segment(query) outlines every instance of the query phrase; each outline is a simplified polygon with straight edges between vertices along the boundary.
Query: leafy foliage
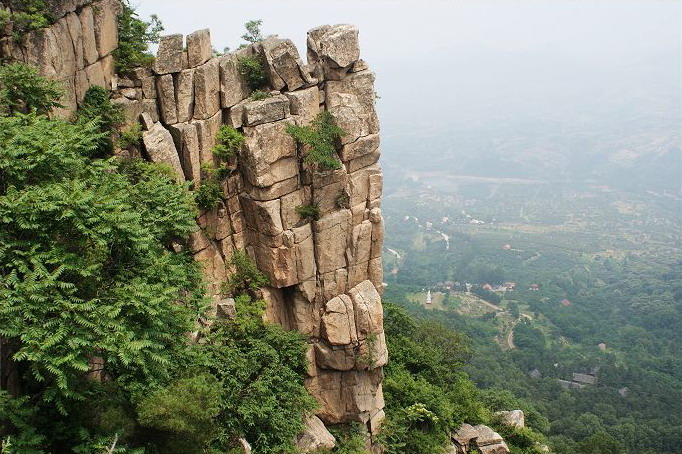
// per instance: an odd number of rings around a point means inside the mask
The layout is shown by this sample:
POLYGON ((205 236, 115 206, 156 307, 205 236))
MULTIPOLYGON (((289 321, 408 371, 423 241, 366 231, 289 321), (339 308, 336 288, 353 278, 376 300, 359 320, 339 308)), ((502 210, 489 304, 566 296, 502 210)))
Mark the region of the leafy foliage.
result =
POLYGON ((336 439, 337 445, 331 452, 334 454, 370 454, 366 447, 367 443, 367 434, 365 428, 358 423, 353 423, 349 424, 344 424, 331 427, 330 431, 336 439))
POLYGON ((142 124, 136 123, 131 125, 122 131, 121 132, 117 144, 120 148, 125 149, 129 149, 137 146, 141 143, 142 139, 142 124))
POLYGON ((251 55, 251 56, 238 57, 238 69, 240 73, 245 79, 249 87, 253 90, 259 90, 267 86, 268 79, 262 59, 259 55, 251 55))
POLYGON ((268 285, 269 281, 267 277, 257 269, 255 264, 248 255, 244 252, 236 250, 233 254, 228 264, 233 272, 232 276, 228 280, 223 287, 223 292, 228 294, 235 295, 256 291, 262 287, 268 285))
POLYGON ((309 146, 309 151, 305 158, 305 162, 316 164, 321 168, 327 170, 340 168, 341 164, 335 155, 336 151, 336 140, 346 133, 337 125, 334 117, 329 111, 323 111, 316 116, 309 126, 288 125, 286 131, 299 143, 309 146))
POLYGON ((432 320, 414 321, 404 309, 390 303, 384 303, 384 324, 391 361, 386 369, 386 377, 383 384, 387 407, 387 420, 379 440, 385 445, 387 453, 415 454, 439 452, 449 439, 449 433, 454 430, 463 422, 476 423, 485 421, 488 413, 478 400, 475 387, 461 370, 468 351, 462 342, 461 336, 432 320))
POLYGON ((181 378, 145 397, 138 405, 138 413, 141 426, 156 429, 166 436, 156 436, 161 439, 165 438, 167 444, 172 445, 164 447, 164 452, 172 452, 180 449, 191 452, 205 445, 214 438, 217 429, 215 420, 221 410, 221 383, 211 374, 201 374, 191 377, 181 378))
POLYGON ((315 400, 308 394, 303 385, 307 363, 305 359, 306 343, 299 333, 284 330, 281 326, 263 323, 264 301, 251 301, 248 296, 243 295, 237 298, 237 314, 235 322, 217 322, 206 337, 206 345, 200 348, 196 361, 222 382, 221 395, 221 412, 217 419, 219 432, 214 444, 221 447, 228 446, 238 437, 243 437, 250 441, 255 453, 285 453, 292 451, 295 438, 304 428, 303 417, 311 413, 316 406, 315 400))
POLYGON ((39 76, 37 68, 21 63, 14 63, 0 67, 0 115, 12 115, 16 113, 23 113, 36 112, 43 115, 53 108, 63 106, 58 102, 63 92, 58 82, 39 76))
POLYGON ((8 22, 12 22, 12 35, 15 41, 19 41, 23 35, 29 31, 47 27, 52 24, 54 20, 45 1, 43 0, 20 0, 18 1, 13 1, 12 5, 15 11, 2 10, 2 14, 0 14, 0 25, 6 26, 8 22))
POLYGON ((118 17, 118 25, 119 37, 118 48, 113 52, 117 72, 121 74, 126 74, 136 67, 145 66, 151 66, 154 60, 154 56, 149 51, 149 44, 159 42, 160 32, 164 29, 162 23, 156 15, 152 15, 148 22, 140 19, 127 0, 125 0, 122 6, 122 10, 118 17))
POLYGON ((186 234, 193 228, 192 203, 187 192, 150 164, 135 162, 119 165, 114 161, 90 161, 88 157, 97 145, 99 137, 94 124, 80 126, 33 116, 1 118, 0 148, 0 178, 3 184, 0 206, 1 237, 0 260, 3 284, 0 288, 3 303, 0 307, 0 335, 16 342, 15 360, 28 366, 25 379, 35 383, 44 401, 53 402, 65 412, 64 399, 83 398, 80 389, 91 355, 103 357, 110 373, 138 375, 141 380, 165 375, 165 367, 198 307, 196 296, 186 291, 197 286, 198 270, 187 257, 169 252, 162 244, 170 238, 186 234), (121 315, 136 321, 131 324, 122 323, 121 315))
POLYGON ((113 150, 112 133, 124 122, 124 115, 120 106, 112 103, 108 91, 102 87, 98 86, 90 86, 86 92, 83 100, 77 111, 78 121, 82 122, 97 121, 102 136, 98 141, 97 149, 94 154, 96 157, 104 157, 111 154, 113 150))
POLYGON ((263 22, 263 21, 259 19, 257 20, 250 20, 245 23, 246 33, 240 37, 250 43, 255 43, 263 40, 260 28, 263 22))
POLYGON ((198 207, 207 210, 215 209, 221 201, 223 192, 217 179, 214 175, 210 177, 203 179, 198 189, 194 191, 195 195, 195 201, 198 207))
POLYGON ((213 148, 213 152, 220 160, 227 160, 236 156, 244 142, 244 136, 233 127, 228 125, 222 125, 219 129, 216 138, 216 144, 213 148))
POLYGON ((317 221, 320 217, 320 213, 319 206, 315 205, 303 205, 296 207, 296 211, 299 216, 304 219, 317 221))
POLYGON ((255 90, 249 97, 249 99, 253 101, 263 100, 271 97, 272 95, 270 92, 261 90, 255 90))

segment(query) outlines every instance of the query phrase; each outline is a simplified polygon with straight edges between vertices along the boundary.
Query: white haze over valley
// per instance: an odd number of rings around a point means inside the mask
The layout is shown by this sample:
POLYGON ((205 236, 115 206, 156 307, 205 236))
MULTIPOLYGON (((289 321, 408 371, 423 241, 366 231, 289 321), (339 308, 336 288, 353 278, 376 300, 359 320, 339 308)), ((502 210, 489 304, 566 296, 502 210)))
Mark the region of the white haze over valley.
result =
POLYGON ((360 28, 361 55, 377 75, 378 108, 382 125, 383 161, 389 179, 403 167, 419 170, 443 169, 444 165, 456 173, 534 178, 553 172, 559 179, 613 177, 637 170, 637 178, 624 174, 625 185, 643 175, 641 185, 657 185, 665 179, 663 190, 680 191, 680 126, 682 122, 682 2, 669 1, 587 1, 469 1, 193 1, 143 0, 135 5, 143 19, 156 12, 162 20, 168 33, 188 33, 201 28, 210 28, 215 49, 239 46, 247 19, 263 19, 263 33, 293 39, 304 61, 306 30, 322 24, 351 23, 360 28), (488 162, 485 167, 475 162, 478 158, 488 162))

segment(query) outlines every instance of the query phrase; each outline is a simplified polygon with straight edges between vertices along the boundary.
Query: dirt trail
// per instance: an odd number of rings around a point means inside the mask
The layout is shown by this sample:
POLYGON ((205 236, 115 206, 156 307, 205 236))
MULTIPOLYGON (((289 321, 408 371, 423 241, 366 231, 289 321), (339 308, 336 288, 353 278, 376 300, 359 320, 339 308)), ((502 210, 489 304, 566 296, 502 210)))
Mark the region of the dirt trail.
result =
POLYGON ((507 345, 510 350, 516 348, 513 341, 513 335, 514 333, 513 326, 511 330, 509 333, 506 338, 507 345))

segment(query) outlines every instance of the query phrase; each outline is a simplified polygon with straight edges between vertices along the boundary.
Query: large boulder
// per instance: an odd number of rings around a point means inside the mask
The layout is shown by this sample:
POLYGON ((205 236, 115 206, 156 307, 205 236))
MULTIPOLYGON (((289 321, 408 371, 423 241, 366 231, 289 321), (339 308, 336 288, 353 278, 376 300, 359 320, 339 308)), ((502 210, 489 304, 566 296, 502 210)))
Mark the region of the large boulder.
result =
POLYGON ((173 35, 162 36, 160 39, 156 58, 154 64, 154 71, 160 75, 180 72, 184 67, 183 36, 182 34, 171 34, 173 35))
POLYGON ((189 34, 186 39, 187 47, 188 64, 190 68, 193 68, 203 64, 212 58, 212 50, 210 34, 210 29, 202 29, 189 34))
POLYGON ((358 39, 358 30, 356 26, 346 24, 332 25, 327 25, 315 28, 309 31, 307 40, 308 52, 308 63, 319 63, 322 67, 326 78, 341 78, 359 59, 360 53, 358 39))
POLYGON ((178 181, 184 181, 184 175, 179 156, 172 137, 170 133, 162 124, 157 122, 150 130, 143 132, 143 142, 148 156, 151 161, 157 163, 163 163, 167 164, 175 171, 178 181))
POLYGON ((319 452, 325 450, 329 450, 335 447, 336 441, 334 437, 326 428, 321 420, 315 416, 310 416, 305 422, 306 427, 303 433, 299 435, 296 442, 296 446, 299 453, 304 454, 319 452))

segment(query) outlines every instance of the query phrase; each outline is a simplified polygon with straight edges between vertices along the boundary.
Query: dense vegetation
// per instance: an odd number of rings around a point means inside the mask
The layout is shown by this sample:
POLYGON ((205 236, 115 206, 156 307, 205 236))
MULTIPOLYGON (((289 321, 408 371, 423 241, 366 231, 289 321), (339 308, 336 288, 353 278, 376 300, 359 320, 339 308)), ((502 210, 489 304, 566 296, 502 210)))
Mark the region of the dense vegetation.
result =
POLYGON ((49 118, 43 113, 57 102, 59 91, 29 68, 15 65, 0 69, 0 90, 12 93, 2 97, 0 124, 0 299, 0 440, 3 454, 119 452, 173 453, 227 452, 244 436, 258 453, 289 452, 306 416, 316 405, 303 386, 305 341, 299 335, 262 322, 263 302, 256 299, 254 289, 265 282, 246 255, 237 253, 231 262, 234 276, 226 293, 237 297, 235 321, 211 320, 206 314, 199 265, 185 252, 176 252, 170 245, 196 228, 194 198, 186 185, 175 182, 169 168, 137 160, 120 160, 111 156, 111 133, 119 118, 104 91, 93 88, 73 122, 49 118), (185 334, 197 330, 202 342, 189 342, 185 334), (211 322, 200 326, 198 318, 211 322))
POLYGON ((411 194, 422 192, 421 200, 389 198, 384 210, 387 218, 387 246, 396 253, 386 254, 387 297, 421 315, 426 313, 471 339, 474 353, 464 368, 477 385, 486 390, 507 390, 542 414, 547 421, 534 427, 546 434, 557 453, 676 453, 682 440, 679 404, 682 399, 682 372, 679 359, 682 319, 682 263, 679 259, 679 211, 669 207, 677 202, 629 192, 598 192, 597 197, 575 197, 575 192, 594 193, 594 188, 572 186, 550 188, 509 187, 493 192, 484 187, 461 186, 456 193, 436 192, 419 186, 411 194), (597 383, 580 388, 563 389, 558 380, 571 380, 573 373, 596 373, 597 383), (515 291, 483 291, 483 284, 497 285, 507 281, 516 282, 515 291), (415 303, 425 301, 422 291, 431 286, 434 295, 433 309, 426 311, 415 303), (443 281, 461 285, 449 292, 443 287, 443 281), (462 286, 467 281, 475 285, 468 295, 462 286))

